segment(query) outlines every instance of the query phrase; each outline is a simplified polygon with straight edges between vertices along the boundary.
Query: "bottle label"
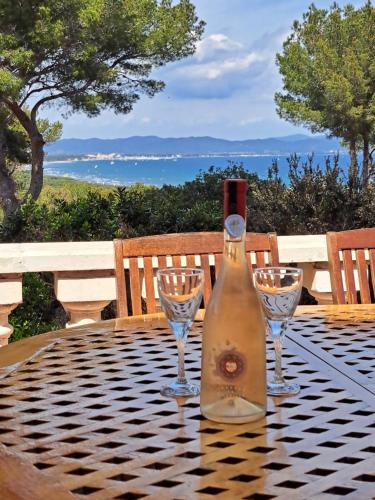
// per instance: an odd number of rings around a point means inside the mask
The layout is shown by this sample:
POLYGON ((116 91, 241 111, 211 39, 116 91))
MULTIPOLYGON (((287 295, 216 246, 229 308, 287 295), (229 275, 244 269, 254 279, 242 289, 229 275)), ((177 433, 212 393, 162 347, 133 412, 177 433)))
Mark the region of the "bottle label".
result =
POLYGON ((233 381, 237 379, 245 372, 246 368, 246 360, 245 356, 234 349, 222 352, 217 358, 216 361, 216 374, 228 381, 233 381))
POLYGON ((233 238, 240 238, 243 233, 245 230, 245 221, 243 217, 241 215, 237 214, 230 214, 225 220, 224 224, 227 231, 229 235, 233 238))

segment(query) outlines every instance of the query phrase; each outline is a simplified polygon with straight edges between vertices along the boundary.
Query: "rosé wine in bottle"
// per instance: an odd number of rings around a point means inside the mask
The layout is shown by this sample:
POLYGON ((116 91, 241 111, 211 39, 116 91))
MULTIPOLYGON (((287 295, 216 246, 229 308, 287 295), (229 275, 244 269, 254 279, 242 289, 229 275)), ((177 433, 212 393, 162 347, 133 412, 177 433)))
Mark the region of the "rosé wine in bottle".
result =
POLYGON ((229 179, 224 182, 224 250, 219 274, 206 310, 203 329, 201 393, 201 412, 207 418, 215 421, 227 423, 243 423, 262 418, 266 412, 266 381, 265 322, 261 305, 257 296, 246 258, 246 203, 247 181, 240 179, 229 179))

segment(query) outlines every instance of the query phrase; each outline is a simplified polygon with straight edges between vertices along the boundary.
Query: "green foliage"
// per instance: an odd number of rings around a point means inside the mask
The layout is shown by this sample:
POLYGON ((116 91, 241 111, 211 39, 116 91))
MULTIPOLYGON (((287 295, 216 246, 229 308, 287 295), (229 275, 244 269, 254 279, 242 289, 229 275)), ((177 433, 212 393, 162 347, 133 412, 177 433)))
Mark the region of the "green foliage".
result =
MULTIPOLYGON (((47 204, 48 205, 52 205, 55 198, 60 198, 70 202, 78 198, 83 198, 90 192, 102 193, 103 197, 115 192, 115 187, 107 185, 86 182, 73 179, 66 177, 46 176, 43 189, 39 201, 47 204)), ((30 182, 30 172, 25 170, 15 170, 14 177, 18 187, 18 191, 22 192, 30 182)))
POLYGON ((268 176, 266 180, 262 180, 258 179, 251 187, 250 194, 248 225, 249 230, 257 232, 277 232, 280 234, 287 234, 289 223, 289 208, 286 199, 286 187, 280 176, 277 162, 275 159, 268 171, 268 176))
POLYGON ((26 337, 56 329, 63 328, 66 321, 65 314, 63 308, 55 298, 53 290, 53 281, 51 276, 46 273, 29 273, 23 275, 23 303, 18 306, 12 313, 9 318, 9 323, 14 327, 14 331, 10 339, 11 342, 26 337))
POLYGON ((152 234, 198 231, 221 230, 222 226, 223 180, 230 177, 248 178, 249 183, 254 183, 257 176, 246 171, 242 165, 231 164, 225 169, 217 169, 212 167, 206 172, 202 172, 192 181, 179 186, 170 186, 166 185, 161 188, 147 187, 140 185, 118 189, 117 201, 121 222, 121 232, 127 237, 152 234))
POLYGON ((319 9, 312 4, 303 17, 303 22, 294 21, 291 33, 284 44, 282 53, 277 55, 277 61, 284 85, 284 92, 276 93, 275 97, 278 115, 293 123, 305 125, 314 132, 323 132, 341 138, 353 148, 361 142, 364 152, 363 169, 366 178, 369 165, 369 142, 374 138, 375 128, 375 64, 374 60, 375 34, 375 8, 368 0, 364 6, 356 10, 351 4, 341 8, 335 2, 329 10, 319 9))
POLYGON ((313 4, 303 17, 303 23, 295 22, 292 31, 284 45, 283 53, 277 55, 277 62, 283 78, 286 94, 276 94, 279 115, 297 124, 308 124, 313 131, 330 132, 339 137, 358 132, 364 127, 369 129, 374 125, 375 117, 374 83, 375 69, 373 54, 375 43, 375 10, 368 1, 365 6, 357 10, 350 6, 341 9, 336 3, 329 10, 317 9, 313 4))
MULTIPOLYGON (((0 126, 4 133, 4 143, 0 146, 4 148, 5 160, 4 168, 11 174, 15 171, 20 164, 25 164, 31 162, 31 149, 30 138, 20 123, 10 111, 0 102, 0 126)), ((45 143, 54 142, 60 138, 62 130, 62 124, 59 122, 51 122, 46 119, 41 119, 36 122, 45 143)))
POLYGON ((119 223, 113 193, 106 197, 94 191, 89 191, 86 197, 75 199, 69 202, 62 198, 54 198, 51 206, 44 203, 38 203, 31 199, 20 207, 17 213, 1 227, 2 240, 23 241, 35 242, 52 241, 75 241, 108 240, 116 236, 119 223))
POLYGON ((183 0, 172 4, 172 0, 48 0, 26 1, 0 0, 0 50, 1 56, 0 93, 3 97, 23 103, 32 96, 32 100, 39 99, 36 105, 56 99, 62 99, 74 111, 80 110, 90 115, 97 115, 102 109, 112 107, 116 112, 129 113, 140 92, 151 96, 163 88, 163 82, 150 78, 151 69, 192 54, 203 31, 204 23, 196 18, 194 6, 187 0, 183 0))
MULTIPOLYGON (((75 241, 108 240, 118 237, 129 237, 178 232, 222 230, 223 180, 227 178, 246 178, 249 184, 248 199, 248 230, 260 232, 275 231, 280 234, 320 234, 330 230, 336 230, 367 226, 370 220, 375 220, 374 184, 370 184, 364 189, 358 179, 348 178, 339 166, 339 158, 327 159, 322 167, 314 165, 313 156, 302 162, 296 154, 289 158, 289 176, 287 184, 281 179, 276 160, 270 167, 267 179, 260 179, 256 174, 248 172, 242 165, 230 164, 224 169, 211 168, 197 175, 194 180, 178 186, 165 185, 161 188, 139 184, 118 188, 101 186, 60 178, 47 178, 47 184, 39 202, 29 200, 8 223, 1 226, 0 237, 2 241, 75 241)), ((17 178, 21 190, 23 180, 29 173, 19 172, 17 178)))
POLYGON ((355 215, 354 207, 355 193, 351 193, 338 166, 338 157, 334 158, 333 165, 328 158, 324 169, 313 166, 313 157, 309 158, 304 164, 300 165, 298 157, 294 155, 289 160, 289 173, 290 187, 287 191, 285 201, 288 208, 289 224, 286 231, 290 234, 290 229, 296 234, 319 234, 332 230, 343 229, 355 223, 352 219, 355 215))
POLYGON ((0 115, 0 202, 5 218, 11 217, 29 196, 37 201, 43 186, 43 175, 44 143, 56 140, 61 131, 61 124, 50 124, 45 120, 38 120, 40 110, 43 106, 57 101, 70 112, 80 111, 90 116, 97 116, 102 110, 110 108, 117 113, 129 113, 142 94, 151 97, 164 88, 164 82, 150 77, 153 69, 193 54, 195 47, 203 32, 204 22, 199 20, 195 13, 195 6, 188 0, 48 0, 0 0, 0 113, 5 108, 11 118, 22 130, 11 130, 7 137, 1 132, 4 127, 0 115), (14 168, 10 169, 4 160, 6 150, 13 148, 13 158, 20 163, 31 160, 31 180, 24 197, 18 200, 15 194, 16 187, 12 175, 14 168))

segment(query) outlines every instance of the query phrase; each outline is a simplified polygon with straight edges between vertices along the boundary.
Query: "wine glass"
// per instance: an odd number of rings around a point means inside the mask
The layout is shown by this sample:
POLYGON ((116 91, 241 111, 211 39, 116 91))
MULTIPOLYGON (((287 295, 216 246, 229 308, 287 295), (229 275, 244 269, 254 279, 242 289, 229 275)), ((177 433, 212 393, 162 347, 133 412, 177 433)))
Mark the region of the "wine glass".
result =
POLYGON ((189 383, 185 377, 184 358, 185 345, 189 330, 191 326, 202 299, 202 289, 204 274, 203 269, 185 268, 169 268, 157 270, 157 276, 158 288, 161 305, 177 341, 178 355, 178 376, 176 380, 161 389, 161 394, 168 397, 179 397, 194 396, 198 395, 200 391, 198 386, 189 383))
POLYGON ((299 384, 293 383, 287 383, 283 377, 281 357, 282 357, 282 343, 284 334, 289 320, 293 315, 298 304, 301 293, 303 277, 302 269, 298 268, 278 267, 256 268, 254 272, 256 290, 261 301, 268 325, 268 329, 273 340, 275 352, 275 367, 273 377, 267 384, 267 393, 270 395, 280 395, 297 394, 300 390, 299 384))

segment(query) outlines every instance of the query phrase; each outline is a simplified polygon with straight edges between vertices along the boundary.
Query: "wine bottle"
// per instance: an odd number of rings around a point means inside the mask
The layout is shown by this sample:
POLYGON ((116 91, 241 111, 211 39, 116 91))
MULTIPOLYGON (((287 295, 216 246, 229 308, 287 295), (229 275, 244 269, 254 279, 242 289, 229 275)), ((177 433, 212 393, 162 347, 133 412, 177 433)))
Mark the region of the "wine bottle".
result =
POLYGON ((201 395, 201 412, 207 418, 215 421, 229 423, 244 423, 263 417, 266 412, 265 328, 265 323, 261 306, 256 293, 246 258, 246 204, 247 182, 241 179, 229 179, 224 182, 224 251, 219 274, 206 309, 203 329, 201 395))

